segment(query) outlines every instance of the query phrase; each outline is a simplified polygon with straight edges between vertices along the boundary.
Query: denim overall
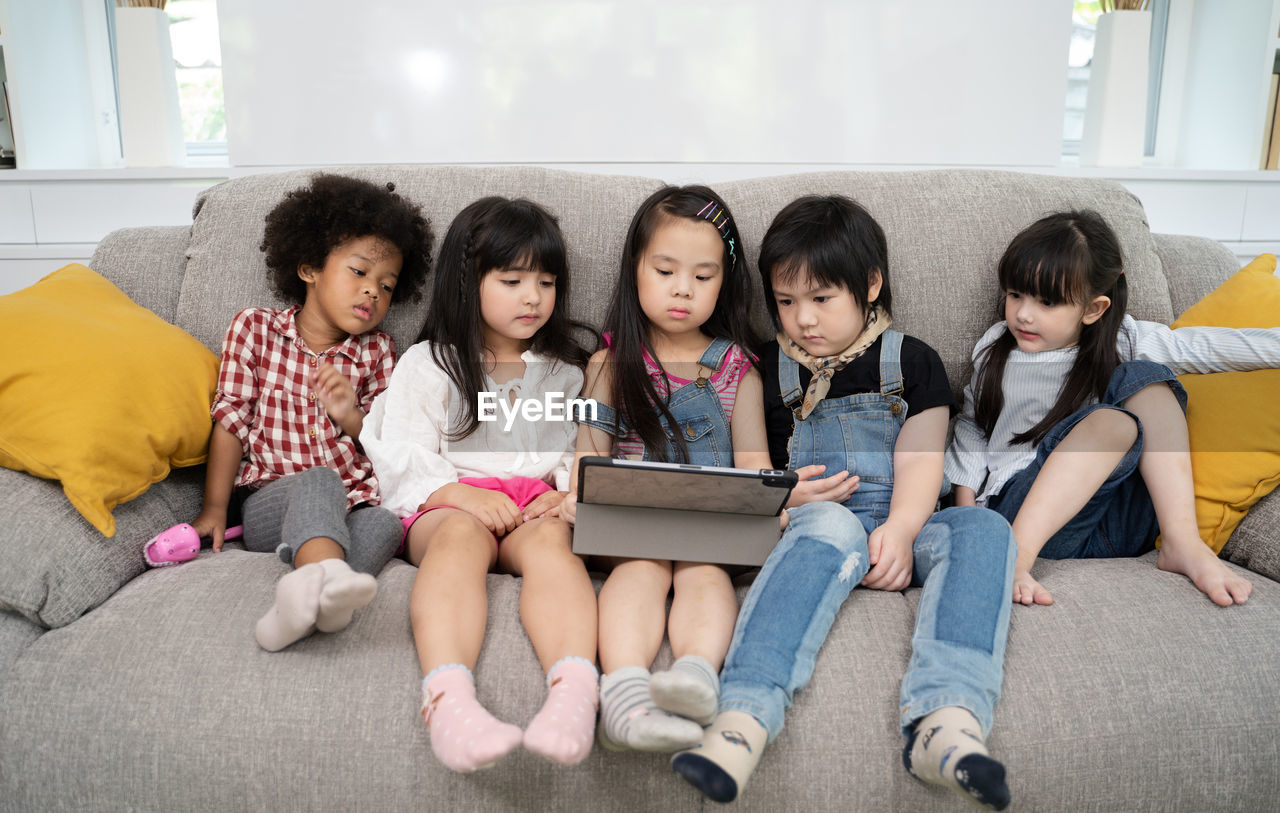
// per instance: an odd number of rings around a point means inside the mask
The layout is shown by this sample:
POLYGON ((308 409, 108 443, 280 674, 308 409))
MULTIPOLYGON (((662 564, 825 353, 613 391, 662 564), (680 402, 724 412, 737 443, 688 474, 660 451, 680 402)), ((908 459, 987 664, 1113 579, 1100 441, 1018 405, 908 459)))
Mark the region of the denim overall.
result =
MULTIPOLYGON (((713 385, 704 377, 672 390, 668 402, 668 407, 676 422, 676 429, 684 439, 689 455, 689 460, 677 461, 672 428, 665 417, 660 416, 662 427, 668 438, 665 447, 666 461, 683 462, 701 465, 733 466, 733 450, 730 432, 730 420, 713 385)), ((618 437, 626 436, 630 431, 611 406, 598 404, 596 418, 583 418, 581 422, 618 437)), ((717 338, 705 350, 698 363, 704 368, 714 371, 719 370, 733 344, 729 339, 717 338)), ((646 447, 642 460, 654 459, 646 447)))
MULTIPOLYGON (((891 330, 881 336, 880 391, 821 401, 804 420, 799 417, 799 365, 779 350, 779 386, 783 401, 796 412, 789 450, 789 468, 823 463, 826 476, 846 469, 860 477, 860 486, 843 505, 829 502, 810 503, 789 510, 789 525, 755 580, 743 604, 723 670, 720 709, 749 712, 766 727, 771 741, 781 730, 794 693, 809 681, 819 651, 844 600, 869 571, 868 537, 888 517, 893 487, 893 450, 907 412, 900 359, 903 335, 891 330)), ((1016 547, 1007 521, 986 508, 956 507, 934 514, 914 540, 913 586, 921 586, 911 657, 901 688, 901 724, 905 733, 922 716, 947 705, 970 709, 988 733, 1001 687, 1016 547)))

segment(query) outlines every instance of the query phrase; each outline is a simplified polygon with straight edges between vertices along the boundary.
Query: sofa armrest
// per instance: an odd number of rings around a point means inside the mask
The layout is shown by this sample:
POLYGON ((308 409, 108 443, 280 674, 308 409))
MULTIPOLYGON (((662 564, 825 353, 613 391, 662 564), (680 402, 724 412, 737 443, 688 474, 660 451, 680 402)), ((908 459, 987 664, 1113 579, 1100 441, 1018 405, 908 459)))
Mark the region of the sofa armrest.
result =
POLYGON ((191 230, 189 226, 126 228, 111 232, 99 243, 90 262, 91 267, 118 286, 134 301, 171 323, 176 323, 178 302, 185 270, 191 230))
POLYGON ((1152 234, 1169 288, 1169 294, 1176 318, 1238 270, 1240 265, 1234 255, 1222 244, 1212 239, 1182 235, 1152 234))

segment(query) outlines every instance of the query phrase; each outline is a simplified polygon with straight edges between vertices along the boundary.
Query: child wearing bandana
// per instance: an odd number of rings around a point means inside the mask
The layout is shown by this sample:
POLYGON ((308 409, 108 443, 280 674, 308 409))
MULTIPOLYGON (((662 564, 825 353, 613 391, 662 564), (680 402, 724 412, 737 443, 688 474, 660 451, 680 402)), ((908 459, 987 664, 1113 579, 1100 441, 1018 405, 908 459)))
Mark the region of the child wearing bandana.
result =
POLYGON ((943 457, 950 413, 956 405, 939 357, 924 343, 893 330, 886 240, 882 229, 862 207, 842 197, 804 197, 788 205, 776 216, 763 241, 759 264, 766 301, 779 333, 760 353, 768 439, 774 467, 797 469, 802 479, 788 507, 789 526, 745 598, 722 673, 719 713, 698 746, 673 757, 673 769, 707 796, 723 803, 737 798, 768 744, 780 731, 795 691, 807 684, 834 617, 855 585, 894 591, 921 586, 910 662, 901 687, 900 719, 905 739, 903 762, 911 774, 1000 810, 1011 801, 1003 765, 989 756, 984 743, 1000 691, 1016 547, 1007 522, 993 511, 966 506, 934 513, 944 486, 943 457), (848 498, 831 497, 833 489, 855 477, 858 485, 848 498))

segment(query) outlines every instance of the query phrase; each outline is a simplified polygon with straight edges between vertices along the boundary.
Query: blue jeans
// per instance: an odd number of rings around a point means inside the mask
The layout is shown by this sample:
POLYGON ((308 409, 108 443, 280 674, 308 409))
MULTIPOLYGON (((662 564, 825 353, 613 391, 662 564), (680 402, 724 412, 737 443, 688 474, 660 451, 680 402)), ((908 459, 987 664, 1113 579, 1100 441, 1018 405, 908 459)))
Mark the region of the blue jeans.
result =
MULTIPOLYGON (((987 733, 1000 691, 1011 601, 1011 588, 1016 549, 1008 524, 991 510, 972 507, 948 509, 931 517, 914 542, 914 584, 923 585, 912 643, 913 651, 901 688, 901 720, 904 732, 919 718, 942 706, 962 706, 974 713, 987 733)), ((767 730, 771 742, 780 731, 796 690, 806 685, 812 674, 817 655, 844 600, 870 569, 867 544, 869 530, 858 516, 834 503, 811 503, 791 510, 789 526, 752 586, 742 606, 721 677, 720 711, 736 710, 752 714, 767 730)))
POLYGON ((987 506, 1013 522, 1048 457, 1079 422, 1096 410, 1113 409, 1129 415, 1138 426, 1138 434, 1133 445, 1086 504, 1045 543, 1038 556, 1051 559, 1110 558, 1137 556, 1152 549, 1158 528, 1154 506, 1138 468, 1144 445, 1143 427, 1138 417, 1121 406, 1128 398, 1151 384, 1167 383, 1185 412, 1187 395, 1170 369, 1154 362, 1140 360, 1123 363, 1114 371, 1102 400, 1079 409, 1053 427, 1038 445, 1034 460, 1010 479, 998 494, 988 499, 987 506))

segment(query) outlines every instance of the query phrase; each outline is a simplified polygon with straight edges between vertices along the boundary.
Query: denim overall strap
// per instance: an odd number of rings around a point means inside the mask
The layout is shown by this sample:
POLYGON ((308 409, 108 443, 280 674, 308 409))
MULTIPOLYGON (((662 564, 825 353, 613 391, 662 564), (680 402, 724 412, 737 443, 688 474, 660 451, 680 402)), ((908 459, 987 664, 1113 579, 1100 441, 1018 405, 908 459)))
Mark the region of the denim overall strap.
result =
POLYGON ((731 340, 723 338, 715 338, 699 359, 698 365, 719 371, 727 354, 733 345, 731 340))
POLYGON ((797 411, 803 401, 804 389, 800 386, 799 373, 799 364, 784 352, 780 343, 778 353, 779 388, 782 403, 798 417, 797 411))
POLYGON ((881 340, 880 363, 880 391, 882 395, 892 395, 900 397, 904 391, 901 358, 901 351, 903 335, 894 330, 888 329, 882 335, 881 340))
POLYGON ((583 414, 579 419, 579 423, 603 431, 612 436, 619 437, 626 435, 628 431, 626 424, 621 419, 613 407, 607 404, 596 402, 596 417, 591 417, 587 414, 583 414))

